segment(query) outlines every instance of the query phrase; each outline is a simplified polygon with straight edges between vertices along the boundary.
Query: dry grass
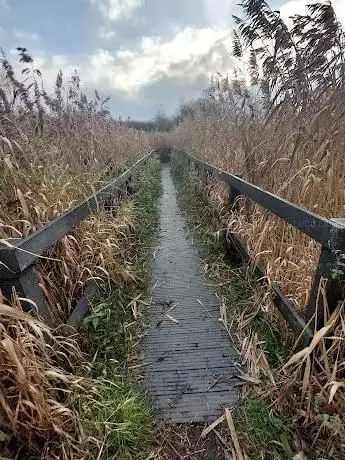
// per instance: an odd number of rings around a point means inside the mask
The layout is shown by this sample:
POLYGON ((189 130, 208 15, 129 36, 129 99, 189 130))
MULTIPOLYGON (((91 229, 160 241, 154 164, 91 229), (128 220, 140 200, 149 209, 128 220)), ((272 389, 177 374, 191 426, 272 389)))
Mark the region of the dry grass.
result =
MULTIPOLYGON (((345 198, 343 191, 345 184, 345 170, 342 154, 345 136, 343 107, 345 99, 345 92, 340 90, 331 94, 321 107, 316 107, 305 117, 286 112, 280 118, 272 120, 266 125, 262 119, 246 120, 243 124, 230 112, 224 113, 225 109, 221 104, 208 114, 198 113, 186 119, 171 135, 173 145, 177 148, 194 154, 227 171, 241 173, 243 177, 267 190, 272 191, 294 203, 304 206, 325 217, 344 217, 345 198)), ((266 268, 271 280, 282 285, 286 294, 294 301, 300 311, 304 310, 320 249, 317 244, 257 205, 245 204, 240 214, 231 218, 228 223, 230 230, 237 232, 243 236, 266 268)), ((221 199, 226 197, 220 193, 221 199)))
MULTIPOLYGON (((126 123, 114 121, 109 115, 106 99, 102 100, 96 91, 94 100, 87 97, 81 89, 79 75, 75 75, 67 81, 60 72, 57 76, 55 87, 50 95, 45 91, 43 77, 35 67, 35 63, 26 50, 19 49, 20 67, 16 66, 17 72, 4 55, 0 56, 0 191, 0 239, 21 238, 40 228, 115 177, 138 157, 150 150, 152 139, 149 134, 130 128, 126 123)), ((73 235, 66 235, 48 253, 54 260, 43 261, 39 267, 39 281, 58 322, 65 321, 89 278, 106 279, 110 280, 115 274, 121 280, 131 276, 129 267, 119 270, 118 261, 127 245, 132 244, 130 214, 130 203, 127 210, 114 202, 112 207, 106 211, 101 209, 84 222, 73 235), (117 219, 110 214, 119 212, 117 219)))
POLYGON ((343 303, 335 312, 328 316, 325 326, 316 333, 310 345, 292 356, 289 360, 279 371, 277 378, 278 385, 282 394, 277 392, 274 404, 294 417, 297 422, 302 426, 302 430, 310 433, 312 441, 311 449, 318 455, 327 452, 328 458, 343 458, 345 447, 345 429, 344 410, 345 406, 344 357, 345 316, 343 303), (291 408, 297 407, 301 409, 296 413, 291 415, 291 408))
POLYGON ((0 222, 2 238, 27 236, 31 232, 39 228, 73 206, 84 198, 91 195, 94 190, 100 188, 105 182, 119 174, 121 168, 138 155, 142 155, 149 150, 148 145, 145 141, 144 136, 114 122, 107 120, 95 120, 93 137, 86 142, 87 137, 90 137, 90 132, 76 119, 76 129, 70 132, 62 127, 61 138, 58 144, 47 134, 46 138, 32 139, 29 148, 22 147, 23 151, 19 159, 13 142, 14 138, 6 137, 10 144, 4 143, 0 152, 0 172, 3 179, 0 188, 1 199, 4 204, 1 209, 0 222), (97 144, 102 153, 94 152, 90 158, 93 143, 97 144), (40 141, 41 147, 33 145, 36 140, 40 141))
MULTIPOLYGON (((139 250, 136 245, 144 243, 139 236, 147 231, 151 238, 157 218, 152 217, 149 208, 139 209, 139 203, 149 206, 148 196, 141 190, 140 200, 133 201, 125 200, 105 210, 100 210, 82 223, 73 235, 68 235, 52 250, 53 260, 44 261, 39 267, 40 280, 58 323, 63 323, 70 313, 74 300, 80 296, 86 281, 90 278, 95 279, 113 293, 104 311, 100 309, 104 303, 96 304, 97 315, 93 310, 90 317, 93 334, 83 336, 82 341, 91 340, 87 347, 91 354, 92 362, 87 363, 80 353, 77 342, 57 336, 59 329, 52 331, 32 317, 21 312, 19 302, 15 296, 13 307, 4 306, 0 311, 2 325, 0 365, 0 401, 7 417, 0 417, 0 439, 6 458, 21 458, 22 452, 27 451, 29 459, 82 459, 107 458, 109 452, 116 458, 122 458, 138 448, 139 443, 145 451, 153 436, 152 418, 150 409, 139 392, 133 390, 124 377, 119 359, 126 361, 134 345, 125 341, 123 335, 126 330, 124 316, 128 314, 133 326, 127 330, 134 340, 133 318, 126 300, 134 288, 143 288, 142 273, 135 265, 137 257, 142 257, 147 249, 139 250), (79 378, 66 372, 54 365, 58 356, 74 370, 77 365, 80 372, 93 378, 79 378), (104 364, 99 362, 103 347, 110 356, 104 359, 104 364), (95 324, 95 314, 99 322, 97 329, 95 324)), ((146 175, 157 173, 159 165, 156 160, 147 165, 146 175)), ((141 180, 148 188, 150 184, 145 175, 141 180)), ((155 197, 150 205, 155 209, 155 197)))
MULTIPOLYGON (((2 180, 0 186, 0 199, 2 203, 0 211, 0 238, 17 237, 26 236, 68 209, 82 199, 92 194, 93 190, 100 188, 104 183, 117 175, 124 166, 150 150, 151 140, 149 135, 129 127, 125 123, 111 119, 106 109, 106 102, 100 100, 97 92, 95 100, 89 100, 81 90, 79 76, 75 76, 67 82, 58 74, 54 92, 48 95, 44 89, 42 77, 33 69, 21 76, 15 73, 6 57, 0 58, 0 90, 0 173, 2 180)), ((23 68, 28 66, 23 62, 23 68)))
MULTIPOLYGON (((207 243, 211 249, 211 256, 204 267, 206 273, 219 287, 219 293, 222 300, 221 317, 232 337, 236 338, 247 372, 243 377, 245 384, 243 388, 243 405, 235 418, 243 445, 253 458, 290 458, 286 451, 288 444, 293 451, 300 454, 302 458, 343 459, 345 450, 345 430, 344 407, 345 398, 344 363, 345 318, 343 304, 330 316, 326 305, 324 314, 326 326, 316 333, 310 346, 295 354, 291 353, 291 340, 286 340, 286 327, 271 302, 268 293, 253 282, 250 269, 246 272, 229 267, 222 256, 224 248, 214 250, 214 244, 207 243), (273 428, 282 425, 277 432, 283 439, 272 439, 273 428), (263 421, 266 416, 271 438, 265 431, 263 421), (233 306, 237 307, 235 312, 230 310, 233 306), (271 439, 269 445, 264 439, 271 439), (278 329, 281 335, 276 336, 278 329)), ((206 188, 211 208, 198 203, 195 209, 188 207, 188 214, 200 234, 219 236, 219 227, 226 226, 228 216, 223 204, 223 189, 210 182, 206 188)), ((192 177, 188 171, 183 196, 205 196, 205 180, 197 180, 196 172, 192 170, 192 177), (191 184, 196 184, 196 189, 190 189, 191 184)), ((176 170, 183 171, 187 165, 177 159, 176 170)), ((259 246, 266 234, 262 233, 254 242, 259 246)), ((240 220, 245 213, 243 209, 235 218, 240 220)), ((320 285, 320 295, 323 295, 324 285, 320 285)), ((244 230, 245 216, 242 221, 244 230)))
POLYGON ((126 259, 127 252, 135 244, 134 233, 134 219, 133 202, 128 201, 114 205, 110 210, 100 210, 81 223, 76 232, 65 236, 59 242, 48 254, 52 258, 42 262, 39 267, 39 281, 53 313, 58 323, 66 322, 73 309, 74 301, 80 298, 87 282, 92 279, 105 289, 110 289, 112 282, 122 283, 134 278, 133 267, 126 259))
MULTIPOLYGON (((19 300, 16 298, 11 306, 2 302, 0 304, 0 386, 7 391, 1 391, 0 398, 1 415, 0 420, 0 453, 5 458, 24 458, 79 459, 84 458, 83 443, 77 428, 75 414, 61 402, 68 394, 84 386, 83 381, 57 367, 53 363, 53 355, 52 348, 47 341, 58 343, 51 335, 50 331, 44 325, 27 314, 22 312, 19 300)), ((72 350, 74 354, 79 351, 73 342, 68 342, 64 339, 63 348, 72 350)))

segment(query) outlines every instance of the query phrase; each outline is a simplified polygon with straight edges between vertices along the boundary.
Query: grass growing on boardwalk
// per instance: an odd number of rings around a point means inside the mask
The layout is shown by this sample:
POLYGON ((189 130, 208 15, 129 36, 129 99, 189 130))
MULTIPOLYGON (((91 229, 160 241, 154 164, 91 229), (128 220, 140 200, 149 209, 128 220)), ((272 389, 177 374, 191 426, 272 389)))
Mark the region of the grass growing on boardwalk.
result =
POLYGON ((132 278, 125 283, 113 286, 111 294, 93 305, 90 315, 83 321, 86 333, 87 350, 91 358, 90 375, 97 383, 94 396, 79 395, 74 401, 74 405, 80 417, 80 423, 89 440, 90 459, 144 459, 149 455, 156 433, 152 410, 139 387, 139 383, 134 374, 137 364, 137 343, 140 334, 143 311, 146 307, 143 298, 147 290, 150 271, 150 257, 159 217, 157 203, 161 191, 159 174, 160 166, 158 160, 151 161, 147 170, 138 181, 132 209, 134 238, 133 243, 126 255, 127 262, 131 267, 132 278))
POLYGON ((230 327, 229 331, 242 353, 243 359, 248 365, 248 373, 256 382, 243 390, 243 400, 233 412, 234 420, 242 443, 250 458, 272 458, 283 459, 292 458, 293 443, 289 420, 270 408, 270 398, 266 391, 273 379, 272 372, 285 361, 288 355, 277 327, 264 312, 262 307, 265 303, 264 291, 252 276, 249 269, 230 260, 225 243, 225 229, 223 229, 215 211, 205 203, 197 172, 186 168, 186 163, 179 155, 175 155, 172 162, 172 172, 178 187, 179 203, 186 216, 192 233, 198 242, 203 260, 203 267, 206 275, 215 284, 222 308, 226 308, 228 326, 234 319, 234 327, 230 327))
POLYGON ((236 426, 239 431, 244 433, 248 452, 255 458, 261 458, 255 456, 264 454, 266 459, 292 459, 293 455, 291 438, 292 440, 292 435, 289 426, 289 421, 271 409, 267 403, 248 398, 234 411, 234 415, 236 426))

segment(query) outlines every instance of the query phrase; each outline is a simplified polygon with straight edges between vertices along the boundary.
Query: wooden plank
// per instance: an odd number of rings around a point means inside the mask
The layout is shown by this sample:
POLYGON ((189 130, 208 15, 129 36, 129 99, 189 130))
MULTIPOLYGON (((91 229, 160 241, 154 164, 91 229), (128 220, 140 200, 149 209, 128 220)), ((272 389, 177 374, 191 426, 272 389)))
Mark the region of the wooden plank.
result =
POLYGON ((264 190, 259 187, 254 185, 235 175, 226 172, 196 158, 186 153, 182 153, 189 159, 196 164, 210 172, 216 177, 230 185, 245 197, 249 198, 303 232, 311 238, 332 250, 333 249, 338 249, 338 242, 344 238, 345 233, 345 229, 344 225, 318 215, 306 208, 299 206, 288 201, 279 196, 264 190))
POLYGON ((97 192, 73 208, 46 225, 44 227, 21 240, 19 244, 12 250, 8 248, 0 248, 0 279, 9 279, 13 278, 36 260, 36 258, 53 245, 65 235, 69 233, 94 211, 102 203, 109 197, 118 192, 120 186, 126 183, 133 173, 149 159, 153 156, 154 151, 151 151, 137 162, 120 176, 97 192))
POLYGON ((162 173, 163 194, 160 210, 160 222, 161 236, 153 263, 153 283, 150 317, 151 328, 143 340, 142 367, 141 372, 147 379, 151 396, 166 421, 176 423, 210 420, 219 416, 223 406, 234 405, 238 400, 238 391, 234 374, 238 372, 239 356, 227 332, 219 320, 219 300, 211 287, 207 285, 202 273, 199 254, 186 230, 186 224, 177 203, 176 191, 168 168, 164 167, 162 173), (175 319, 178 323, 166 317, 165 312, 175 319))

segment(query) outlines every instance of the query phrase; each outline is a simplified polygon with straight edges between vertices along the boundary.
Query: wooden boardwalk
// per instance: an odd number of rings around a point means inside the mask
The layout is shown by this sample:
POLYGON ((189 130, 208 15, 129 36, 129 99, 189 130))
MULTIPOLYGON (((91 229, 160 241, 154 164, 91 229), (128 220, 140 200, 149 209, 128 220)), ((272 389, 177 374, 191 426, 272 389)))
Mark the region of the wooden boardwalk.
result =
POLYGON ((212 289, 206 285, 202 274, 199 255, 188 234, 184 220, 177 203, 176 192, 170 173, 170 168, 165 165, 162 169, 162 182, 164 191, 160 206, 160 238, 153 265, 152 295, 150 313, 150 328, 143 342, 143 360, 147 365, 144 372, 152 400, 158 408, 164 420, 171 423, 198 422, 213 420, 222 413, 224 407, 233 407, 238 398, 234 376, 238 372, 234 363, 240 358, 231 343, 228 335, 219 321, 219 301, 212 289))

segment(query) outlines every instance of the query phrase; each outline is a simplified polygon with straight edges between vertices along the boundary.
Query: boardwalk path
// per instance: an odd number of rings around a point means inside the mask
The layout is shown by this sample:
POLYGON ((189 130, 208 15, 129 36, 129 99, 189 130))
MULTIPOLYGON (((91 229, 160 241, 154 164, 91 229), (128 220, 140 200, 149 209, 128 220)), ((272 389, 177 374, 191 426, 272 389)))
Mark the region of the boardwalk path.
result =
POLYGON ((153 265, 153 285, 150 318, 151 328, 144 340, 143 347, 144 360, 150 364, 144 368, 152 399, 160 410, 164 420, 173 423, 210 421, 217 417, 225 406, 232 407, 238 398, 233 376, 236 371, 233 363, 239 358, 219 320, 219 301, 210 287, 206 286, 202 274, 198 252, 187 232, 185 222, 177 203, 176 192, 170 173, 170 168, 163 165, 162 172, 163 195, 160 206, 160 238, 153 265))

